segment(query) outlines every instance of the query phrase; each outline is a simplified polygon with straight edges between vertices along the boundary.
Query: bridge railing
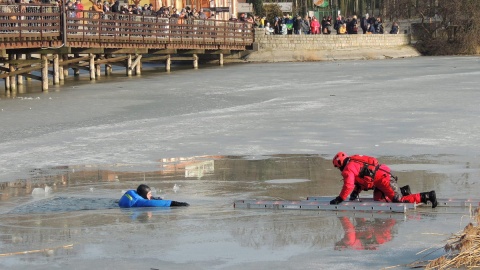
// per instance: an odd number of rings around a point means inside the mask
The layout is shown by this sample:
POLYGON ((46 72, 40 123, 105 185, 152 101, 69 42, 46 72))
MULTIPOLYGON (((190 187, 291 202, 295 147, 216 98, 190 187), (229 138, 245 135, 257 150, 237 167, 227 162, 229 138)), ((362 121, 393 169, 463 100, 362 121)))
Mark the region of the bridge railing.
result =
POLYGON ((229 21, 192 19, 164 18, 153 16, 136 15, 115 13, 103 13, 92 11, 77 12, 74 16, 67 17, 67 34, 68 40, 82 36, 82 39, 95 40, 102 42, 110 42, 149 43, 184 43, 186 42, 208 44, 228 44, 247 45, 252 43, 254 38, 252 25, 246 23, 229 21))
POLYGON ((56 6, 48 5, 14 4, 16 5, 0 5, 0 37, 9 37, 21 39, 27 37, 41 37, 39 38, 48 37, 52 38, 55 37, 60 37, 61 33, 61 25, 60 8, 56 6))
POLYGON ((249 23, 218 20, 211 20, 168 18, 153 16, 113 13, 104 13, 93 11, 72 11, 66 10, 66 24, 63 28, 61 8, 54 5, 24 4, 17 4, 13 5, 0 5, 0 44, 5 37, 20 41, 32 39, 55 39, 70 42, 88 42, 92 43, 100 42, 106 45, 110 43, 118 47, 119 43, 144 45, 153 44, 181 44, 204 45, 235 45, 246 46, 252 44, 254 40, 253 26, 249 23), (66 30, 66 39, 63 37, 66 30))

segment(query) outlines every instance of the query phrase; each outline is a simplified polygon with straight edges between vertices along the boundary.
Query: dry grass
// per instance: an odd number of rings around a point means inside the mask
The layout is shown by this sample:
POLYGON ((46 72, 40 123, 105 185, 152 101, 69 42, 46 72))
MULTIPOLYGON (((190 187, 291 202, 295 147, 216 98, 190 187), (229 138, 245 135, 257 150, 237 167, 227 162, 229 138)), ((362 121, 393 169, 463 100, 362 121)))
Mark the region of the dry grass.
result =
POLYGON ((452 236, 444 247, 447 254, 429 262, 424 269, 432 269, 437 270, 455 268, 467 268, 467 269, 480 267, 480 208, 476 208, 474 218, 475 226, 471 222, 465 227, 463 231, 452 236))

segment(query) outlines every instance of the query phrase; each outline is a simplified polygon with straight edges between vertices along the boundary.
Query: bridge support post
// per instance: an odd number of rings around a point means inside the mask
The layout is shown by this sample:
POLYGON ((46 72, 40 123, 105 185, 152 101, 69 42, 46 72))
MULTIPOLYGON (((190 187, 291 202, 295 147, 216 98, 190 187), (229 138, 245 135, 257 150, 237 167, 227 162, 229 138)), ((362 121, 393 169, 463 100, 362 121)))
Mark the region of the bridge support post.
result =
MULTIPOLYGON (((4 79, 5 83, 5 92, 8 97, 10 93, 10 77, 7 77, 4 79)), ((9 64, 6 64, 6 66, 7 68, 9 64)))
MULTIPOLYGON (((105 66, 105 75, 108 76, 112 74, 112 65, 110 63, 106 63, 105 66)), ((107 59, 111 56, 107 54, 105 56, 106 60, 107 59)))
MULTIPOLYGON (((74 72, 74 74, 75 76, 79 76, 80 72, 79 68, 73 68, 74 72)), ((79 58, 79 54, 74 54, 74 58, 79 58)))
POLYGON ((131 70, 132 64, 132 55, 130 54, 128 54, 127 57, 126 73, 127 76, 131 76, 132 74, 132 68, 131 70))
POLYGON ((136 59, 135 62, 136 66, 135 64, 135 74, 137 75, 141 75, 141 60, 142 56, 143 55, 139 54, 136 59))
POLYGON ((198 56, 197 54, 193 54, 193 59, 194 57, 193 63, 193 67, 194 69, 198 69, 198 56))
MULTIPOLYGON (((31 54, 26 54, 26 58, 27 60, 31 60, 32 58, 31 54)), ((28 76, 27 78, 26 76, 26 80, 28 81, 31 81, 32 78, 28 76)), ((26 73, 29 74, 31 74, 31 72, 26 73)))
POLYGON ((223 55, 223 53, 220 53, 219 56, 219 65, 222 66, 223 66, 224 62, 223 55))
MULTIPOLYGON (((101 64, 95 64, 95 70, 96 76, 98 79, 101 75, 101 64)), ((97 59, 100 59, 100 57, 101 56, 97 55, 97 59)))
POLYGON ((59 79, 60 81, 64 81, 65 78, 63 62, 64 60, 64 55, 59 55, 59 79))
MULTIPOLYGON (((16 79, 16 75, 12 75, 14 76, 10 76, 10 90, 12 93, 16 93, 17 89, 16 79)), ((10 72, 14 72, 15 70, 15 66, 13 64, 9 64, 9 68, 10 72)), ((9 60, 15 60, 15 54, 9 54, 9 60)))
MULTIPOLYGON (((68 77, 69 73, 68 68, 69 68, 68 64, 67 66, 62 65, 63 71, 63 75, 64 79, 68 77)), ((68 59, 68 54, 64 54, 63 56, 62 54, 63 61, 67 61, 68 59)))
POLYGON ((60 77, 59 72, 60 74, 59 61, 59 56, 58 54, 54 54, 53 57, 53 83, 54 85, 58 85, 60 81, 60 77))
MULTIPOLYGON (((17 85, 23 85, 24 81, 24 76, 22 75, 18 75, 17 78, 17 85)), ((23 58, 23 54, 17 54, 17 56, 16 56, 18 60, 24 59, 23 58)))
POLYGON ((170 72, 171 66, 171 55, 167 55, 167 57, 165 65, 165 70, 166 72, 170 72))
POLYGON ((95 80, 95 65, 94 61, 95 59, 95 55, 93 54, 89 54, 89 66, 90 80, 95 80))
POLYGON ((48 57, 47 55, 43 55, 41 56, 42 60, 42 91, 47 92, 48 92, 48 57))

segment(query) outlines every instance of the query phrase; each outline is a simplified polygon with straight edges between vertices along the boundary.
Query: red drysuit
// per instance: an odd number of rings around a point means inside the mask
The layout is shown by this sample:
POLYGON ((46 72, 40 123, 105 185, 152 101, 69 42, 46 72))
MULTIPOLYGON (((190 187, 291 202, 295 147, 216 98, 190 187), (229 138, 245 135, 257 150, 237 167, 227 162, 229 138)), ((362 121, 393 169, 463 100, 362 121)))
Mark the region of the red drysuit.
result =
POLYGON ((419 203, 421 202, 421 198, 420 193, 408 195, 402 197, 401 193, 395 178, 391 177, 390 170, 386 165, 381 164, 373 157, 358 155, 352 155, 341 173, 343 178, 344 183, 341 191, 339 195, 341 199, 346 200, 347 198, 357 186, 357 191, 375 189, 374 194, 374 200, 377 201, 396 202, 419 203))

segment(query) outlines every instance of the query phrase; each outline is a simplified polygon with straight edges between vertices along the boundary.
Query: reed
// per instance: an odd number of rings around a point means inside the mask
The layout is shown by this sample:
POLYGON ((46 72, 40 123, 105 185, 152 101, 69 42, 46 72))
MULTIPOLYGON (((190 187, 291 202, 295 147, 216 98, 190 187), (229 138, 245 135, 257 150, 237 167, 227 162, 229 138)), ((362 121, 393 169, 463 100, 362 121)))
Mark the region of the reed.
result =
POLYGON ((475 225, 471 222, 465 227, 463 231, 453 235, 448 239, 446 244, 444 247, 446 254, 438 258, 431 261, 426 265, 425 269, 430 270, 430 269, 435 270, 457 268, 467 268, 467 269, 480 267, 480 208, 477 208, 474 213, 473 222, 477 224, 475 225))

